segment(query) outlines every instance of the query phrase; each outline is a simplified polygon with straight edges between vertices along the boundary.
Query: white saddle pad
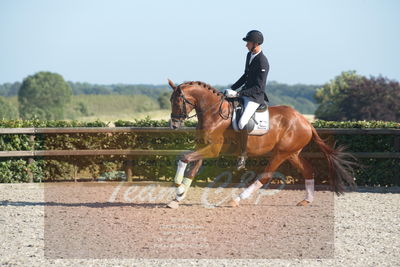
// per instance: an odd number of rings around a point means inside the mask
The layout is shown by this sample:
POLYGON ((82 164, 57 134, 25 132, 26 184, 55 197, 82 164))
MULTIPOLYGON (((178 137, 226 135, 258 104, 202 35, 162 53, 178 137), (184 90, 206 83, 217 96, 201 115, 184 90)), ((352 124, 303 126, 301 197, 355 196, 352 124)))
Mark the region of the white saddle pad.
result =
MULTIPOLYGON (((261 112, 255 112, 255 113, 251 118, 245 128, 249 129, 249 135, 262 135, 268 132, 269 128, 269 110, 268 107, 265 111, 261 112)), ((234 130, 236 131, 240 131, 240 130, 237 123, 238 119, 236 118, 237 114, 236 110, 234 110, 232 118, 232 125, 234 130)), ((238 107, 239 109, 242 107, 238 107)))

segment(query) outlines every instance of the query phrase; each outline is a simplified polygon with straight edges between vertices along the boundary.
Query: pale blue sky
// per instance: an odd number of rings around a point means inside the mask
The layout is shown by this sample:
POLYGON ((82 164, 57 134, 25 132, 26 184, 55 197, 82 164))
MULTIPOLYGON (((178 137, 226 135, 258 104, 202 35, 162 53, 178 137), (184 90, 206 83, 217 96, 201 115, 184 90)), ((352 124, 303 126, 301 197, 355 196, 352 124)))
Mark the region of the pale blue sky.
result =
POLYGON ((264 33, 265 41, 263 49, 269 60, 271 68, 267 79, 291 84, 296 83, 320 84, 328 81, 345 70, 354 70, 363 75, 382 75, 400 81, 400 0, 327 0, 239 1, 207 0, 129 1, 115 0, 111 1, 63 0, 0 0, 0 83, 20 81, 28 75, 45 70, 59 73, 67 80, 105 84, 116 83, 141 83, 164 84, 169 77, 174 81, 201 80, 208 83, 224 85, 235 82, 243 71, 246 52, 245 44, 241 39, 249 30, 258 29, 264 33))

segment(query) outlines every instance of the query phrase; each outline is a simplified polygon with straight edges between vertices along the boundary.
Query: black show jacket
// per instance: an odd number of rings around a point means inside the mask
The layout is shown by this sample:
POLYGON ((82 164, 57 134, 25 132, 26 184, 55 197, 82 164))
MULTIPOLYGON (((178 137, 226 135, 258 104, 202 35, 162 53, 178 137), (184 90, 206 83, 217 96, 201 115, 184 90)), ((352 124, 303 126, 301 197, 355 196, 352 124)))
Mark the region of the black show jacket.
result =
POLYGON ((238 81, 234 83, 231 87, 231 89, 236 90, 244 84, 243 89, 237 94, 240 96, 245 96, 249 97, 251 101, 261 104, 265 101, 269 102, 268 98, 265 92, 267 76, 269 71, 269 64, 267 59, 261 50, 258 55, 254 57, 250 64, 249 63, 251 52, 247 54, 244 74, 240 77, 238 81))

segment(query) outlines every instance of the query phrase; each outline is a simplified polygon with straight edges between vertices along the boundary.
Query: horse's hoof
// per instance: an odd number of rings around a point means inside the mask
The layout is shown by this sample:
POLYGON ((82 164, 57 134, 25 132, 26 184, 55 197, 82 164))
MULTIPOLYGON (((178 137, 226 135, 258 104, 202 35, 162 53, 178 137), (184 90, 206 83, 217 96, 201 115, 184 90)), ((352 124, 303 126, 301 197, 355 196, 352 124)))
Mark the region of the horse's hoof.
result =
POLYGON ((238 207, 239 205, 239 204, 236 200, 232 199, 228 204, 229 207, 238 207))
POLYGON ((310 202, 306 200, 303 200, 298 203, 297 204, 296 206, 307 206, 310 202))
POLYGON ((168 208, 177 209, 179 206, 179 202, 175 200, 172 201, 168 204, 167 205, 168 208))

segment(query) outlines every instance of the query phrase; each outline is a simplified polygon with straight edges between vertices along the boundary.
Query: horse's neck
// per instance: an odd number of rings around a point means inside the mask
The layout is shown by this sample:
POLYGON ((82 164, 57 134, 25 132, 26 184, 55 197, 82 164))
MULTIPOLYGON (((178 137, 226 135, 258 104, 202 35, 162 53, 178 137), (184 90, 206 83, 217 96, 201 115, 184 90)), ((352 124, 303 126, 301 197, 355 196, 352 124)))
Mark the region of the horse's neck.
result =
POLYGON ((221 101, 220 95, 219 97, 212 96, 210 97, 205 97, 201 98, 202 103, 195 107, 198 119, 199 128, 205 129, 208 128, 214 128, 215 126, 220 124, 222 120, 227 120, 222 117, 220 113, 224 116, 231 116, 230 112, 233 110, 230 108, 230 104, 225 98, 223 101, 222 106, 220 111, 221 101))

